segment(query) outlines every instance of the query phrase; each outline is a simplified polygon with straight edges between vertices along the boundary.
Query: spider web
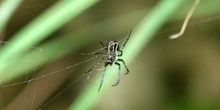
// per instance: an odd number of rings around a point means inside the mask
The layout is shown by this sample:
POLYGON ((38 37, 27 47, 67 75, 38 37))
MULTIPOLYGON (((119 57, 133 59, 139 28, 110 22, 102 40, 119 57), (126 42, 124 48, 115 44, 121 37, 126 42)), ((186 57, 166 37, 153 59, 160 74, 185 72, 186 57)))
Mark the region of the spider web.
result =
MULTIPOLYGON (((38 63, 38 61, 34 59, 30 59, 28 55, 29 50, 31 50, 31 52, 35 52, 37 53, 36 55, 36 59, 42 58, 41 57, 43 51, 42 50, 42 49, 37 48, 33 47, 31 47, 25 50, 25 52, 24 61, 25 59, 24 63, 25 61, 24 65, 25 69, 25 75, 16 80, 11 80, 12 76, 10 76, 5 80, 7 81, 1 82, 0 81, 1 95, 1 106, 2 110, 7 101, 4 101, 5 98, 3 98, 4 94, 3 95, 4 91, 4 88, 16 87, 18 85, 27 84, 32 82, 33 81, 31 80, 35 78, 35 74, 37 70, 37 67, 35 67, 30 71, 26 69, 28 68, 25 68, 29 65, 35 65, 33 64, 38 63), (29 61, 32 60, 32 62, 29 61)), ((19 60, 18 56, 14 56, 10 61, 12 62, 8 62, 11 67, 15 67, 14 70, 17 66, 15 65, 21 65, 19 61, 19 60)), ((6 46, 13 45, 11 46, 16 46, 16 44, 12 44, 8 42, 0 41, 0 47, 1 47, 0 49, 3 50, 6 46)), ((0 75, 2 77, 4 76, 4 72, 1 72, 0 75)), ((3 61, 2 59, 1 61, 3 61)))
MULTIPOLYGON (((38 70, 41 68, 34 67, 30 72, 28 69, 25 69, 25 75, 18 78, 19 79, 12 80, 10 76, 9 77, 6 81, 7 82, 0 82, 0 87, 1 93, 0 91, 1 101, 1 109, 5 109, 4 108, 6 104, 7 106, 8 102, 4 100, 6 99, 5 91, 15 88, 20 87, 20 88, 24 88, 21 92, 21 94, 17 97, 20 97, 17 99, 23 98, 19 96, 22 96, 22 92, 26 94, 23 97, 24 98, 28 96, 30 97, 28 98, 31 102, 31 106, 28 107, 31 107, 26 109, 34 109, 35 104, 36 96, 39 86, 40 85, 45 84, 40 82, 44 81, 47 83, 52 83, 49 81, 55 81, 57 77, 58 78, 62 79, 63 76, 65 80, 66 79, 67 79, 71 72, 69 71, 74 71, 75 67, 86 63, 93 60, 94 64, 96 61, 97 56, 92 56, 88 58, 85 59, 87 60, 80 61, 77 63, 73 63, 62 66, 54 67, 52 66, 53 69, 45 72, 39 72, 42 70, 38 70), (67 74, 66 77, 62 75, 63 74, 67 74), (50 80, 49 79, 52 77, 52 79, 50 80), (40 83, 42 84, 37 84, 40 83)), ((45 55, 43 49, 32 47, 31 47, 29 52, 29 49, 27 49, 24 57, 25 59, 25 68, 28 68, 28 65, 36 65, 38 62, 39 64, 38 59, 40 59, 45 55), (28 55, 31 51, 37 53, 34 59, 28 55)), ((86 76, 88 80, 89 76, 84 74, 86 73, 82 72, 82 74, 78 76, 69 84, 63 89, 62 89, 60 93, 62 93, 71 86, 75 84, 77 81, 86 76)), ((18 60, 17 56, 14 56, 14 58, 9 63, 11 67, 17 66, 15 65, 20 65, 20 61, 18 60)), ((1 49, 3 49, 8 45, 15 45, 8 42, 5 42, 1 41, 1 49)), ((79 54, 82 55, 86 55, 83 53, 73 53, 76 54, 75 56, 79 54)), ((4 75, 3 71, 0 75, 0 77, 4 75)), ((53 99, 58 96, 56 95, 51 99, 53 99)), ((44 108, 46 106, 44 106, 40 108, 44 108)), ((14 98, 13 101, 16 102, 14 98)), ((8 109, 7 107, 6 105, 6 109, 8 109)))
MULTIPOLYGON (((79 67, 84 68, 80 66, 82 65, 88 63, 92 61, 92 65, 95 65, 97 61, 98 57, 99 56, 88 56, 84 53, 71 53, 73 54, 69 54, 77 59, 77 56, 86 56, 84 60, 72 62, 68 62, 67 64, 63 64, 60 66, 61 61, 60 60, 54 63, 50 66, 46 67, 46 71, 41 70, 41 68, 34 67, 30 72, 28 69, 25 69, 25 75, 15 79, 15 80, 10 77, 5 81, 7 82, 0 82, 0 93, 1 105, 1 109, 11 109, 6 106, 11 103, 10 107, 13 107, 13 102, 16 103, 16 99, 20 99, 26 98, 26 100, 30 100, 26 102, 31 102, 31 105, 26 108, 27 109, 37 109, 34 107, 38 104, 35 104, 36 97, 36 95, 39 90, 43 90, 38 86, 42 85, 46 85, 48 86, 52 84, 56 84, 59 86, 63 81, 61 80, 67 80, 69 75, 69 77, 72 76, 76 68, 74 68, 79 66, 79 67), (8 96, 4 94, 7 91, 12 91, 9 89, 13 89, 14 88, 23 88, 23 89, 19 91, 17 89, 18 95, 18 96, 11 100, 9 100, 8 96), (10 103, 6 100, 12 101, 10 103), (56 83, 53 81, 57 81, 56 83), (41 83, 44 82, 46 83, 41 83)), ((47 51, 45 52, 40 48, 31 47, 29 51, 29 49, 27 49, 24 57, 25 59, 25 68, 28 68, 28 65, 35 65, 37 64, 39 59, 43 58, 44 55, 46 55, 47 51), (32 52, 38 53, 35 55, 34 59, 28 55, 32 52)), ((84 71, 80 71, 78 75, 77 74, 72 77, 73 81, 71 81, 64 85, 63 89, 59 90, 61 92, 59 92, 52 97, 47 103, 42 105, 44 106, 40 107, 40 109, 42 109, 57 97, 63 93, 73 85, 83 78, 86 80, 90 79, 91 71, 89 74, 85 74, 86 69, 85 67, 84 71)), ((18 60, 17 56, 14 56, 9 63, 11 67, 16 67, 16 65, 20 65, 20 60, 18 60)), ((8 42, 0 41, 2 42, 0 47, 2 47, 0 49, 4 49, 7 45, 15 45, 8 42)), ((94 69, 94 71, 99 71, 103 69, 101 68, 99 69, 94 69)), ((4 75, 3 71, 0 75, 0 77, 4 75)), ((87 69, 91 68, 92 66, 87 65, 88 67, 87 69)), ((66 60, 70 58, 64 58, 61 60, 66 60)), ((56 52, 53 53, 56 54, 56 52)))
MULTIPOLYGON (((30 71, 26 69, 25 75, 20 77, 16 79, 7 79, 7 82, 2 83, 0 79, 0 109, 4 110, 8 105, 12 106, 17 101, 16 99, 26 99, 30 101, 30 105, 24 109, 30 110, 37 109, 45 109, 49 105, 58 100, 59 96, 63 94, 68 89, 73 86, 76 87, 80 90, 82 87, 74 86, 77 83, 84 83, 79 81, 83 80, 81 79, 87 80, 91 75, 85 75, 84 72, 89 68, 90 68, 98 62, 99 57, 95 56, 89 56, 83 53, 72 52, 68 57, 69 58, 64 58, 54 62, 54 65, 48 65, 47 69, 43 70, 39 67, 35 67, 30 71), (55 93, 47 93, 53 95, 45 96, 48 94, 42 94, 42 85, 46 85, 50 86, 55 85, 59 86, 64 85, 58 90, 54 89, 55 93), (69 62, 60 65, 60 60, 67 60, 72 58, 70 57, 78 58, 76 57, 87 57, 80 61, 74 62, 69 62), (39 96, 46 97, 44 100, 47 100, 42 102, 37 102, 39 96), (9 91, 16 92, 13 96, 4 95, 9 91), (63 83, 62 80, 66 80, 70 77, 74 77, 69 81, 63 83), (76 71, 80 74, 72 76, 70 74, 76 71), (78 67, 83 69, 76 70, 78 67), (58 79, 60 79, 60 83, 55 83, 58 82, 58 79), (86 64, 85 68, 82 67, 86 64)), ((34 47, 30 47, 25 51, 25 55, 24 57, 26 62, 25 64, 27 68, 31 61, 34 65, 38 63, 38 60, 35 61, 27 55, 32 52, 38 53, 36 55, 36 59, 41 59, 43 55, 49 51, 42 48, 34 47)), ((44 10, 50 6, 45 5, 42 1, 33 0, 25 1, 28 3, 21 7, 28 11, 30 9, 44 10)), ((188 27, 194 26, 200 24, 218 20, 220 19, 220 15, 210 17, 195 21, 189 23, 188 27)), ((176 25, 171 27, 170 27, 160 31, 156 34, 162 34, 170 32, 174 30, 179 30, 182 25, 176 25)), ((14 56, 10 63, 11 67, 14 67, 20 64, 18 58, 20 56, 14 56)), ((13 45, 15 46, 19 44, 12 44, 9 42, 4 41, 0 41, 0 49, 4 49, 7 45, 13 45)), ((5 74, 0 72, 0 77, 5 74)), ((102 70, 99 66, 98 72, 102 70)), ((98 39, 94 39, 99 43, 98 39)), ((55 50, 57 51, 53 53, 59 52, 59 50, 55 50)), ((89 51, 85 53, 90 53, 89 51)), ((23 102, 28 102, 27 100, 23 102)), ((95 50, 91 52, 95 52, 95 50)), ((83 86, 87 83, 87 81, 83 86)), ((96 49, 99 50, 100 48, 96 49)))
MULTIPOLYGON (((87 64, 87 68, 83 68, 81 65, 85 64, 92 61, 94 65, 97 61, 98 56, 87 55, 86 53, 80 53, 72 52, 69 57, 75 57, 72 59, 77 59, 78 57, 83 60, 75 61, 67 61, 66 65, 62 60, 66 60, 69 58, 64 58, 55 62, 55 63, 48 66, 45 70, 41 70, 42 68, 36 66, 30 71, 25 68, 25 74, 25 75, 21 76, 18 78, 12 80, 12 77, 10 77, 4 82, 0 81, 0 109, 4 110, 5 109, 13 109, 9 107, 18 106, 16 105, 21 99, 26 103, 21 103, 20 102, 21 106, 25 106, 29 102, 30 102, 28 106, 21 108, 29 110, 36 109, 43 109, 49 105, 52 102, 59 96, 81 79, 83 78, 87 81, 90 77, 91 73, 85 75, 85 70, 91 67, 87 64), (50 87, 50 89, 54 89, 52 91, 46 94, 40 94, 41 90, 42 90, 41 85, 48 85, 44 87, 50 87), (39 96, 44 97, 42 96, 48 97, 49 101, 38 102, 39 96), (82 70, 72 77, 71 73, 72 74, 76 72, 73 71, 78 71, 80 70, 75 70, 78 65, 82 70), (12 94, 7 94, 8 91, 13 91, 18 92, 12 96, 8 96, 12 94), (57 90, 57 86, 53 87, 55 85, 59 86, 63 85, 62 88, 57 90), (65 81, 68 79, 73 81, 65 81), (52 92, 55 91, 54 96, 52 92), (47 96, 51 96, 53 98, 50 98, 47 96)), ((43 58, 44 55, 49 52, 55 54, 56 54, 63 50, 44 50, 44 48, 31 47, 24 51, 26 52, 24 57, 25 61, 25 67, 26 68, 30 65, 37 65, 38 61, 43 58), (31 53, 37 53, 34 59, 28 55, 31 53)), ((43 4, 36 0, 26 0, 24 2, 25 6, 22 5, 21 8, 25 10, 27 13, 35 15, 28 9, 36 9, 36 14, 40 14, 39 10, 44 10, 49 7, 43 4)), ((14 56, 9 63, 11 67, 15 67, 20 64, 18 56, 14 56)), ((15 46, 19 44, 12 44, 9 42, 4 41, 0 41, 0 49, 2 50, 6 47, 10 45, 15 46)), ((4 75, 3 73, 0 73, 0 77, 4 75)), ((97 71, 102 69, 96 69, 97 71)), ((82 88, 78 88, 79 91, 82 88)), ((19 109, 19 107, 15 109, 19 109)), ((44 99, 47 100, 47 98, 44 99)), ((76 87, 78 86, 73 86, 76 87)))

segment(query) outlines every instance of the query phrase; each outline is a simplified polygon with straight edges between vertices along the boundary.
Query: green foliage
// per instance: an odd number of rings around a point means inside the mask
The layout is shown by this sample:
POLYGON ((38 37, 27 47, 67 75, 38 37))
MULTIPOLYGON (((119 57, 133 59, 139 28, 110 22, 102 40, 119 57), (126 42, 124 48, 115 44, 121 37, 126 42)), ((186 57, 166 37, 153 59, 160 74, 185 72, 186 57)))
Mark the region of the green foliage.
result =
MULTIPOLYGON (((5 74, 0 78, 1 82, 7 81, 8 77, 15 78, 24 75, 24 71, 29 71, 36 67, 39 67, 47 64, 71 52, 81 48, 92 42, 89 40, 83 38, 79 31, 76 31, 69 35, 63 36, 58 39, 51 41, 45 43, 39 46, 39 50, 31 52, 26 56, 24 57, 25 52, 30 48, 28 47, 33 47, 46 38, 55 31, 62 26, 67 22, 81 14, 87 9, 98 2, 98 0, 62 0, 48 10, 26 26, 22 29, 9 41, 12 45, 8 45, 3 48, 0 55, 1 60, 0 65, 0 69, 2 73, 11 73, 9 74, 5 74), (17 56, 18 58, 19 65, 18 65, 12 69, 8 63, 13 56, 17 56), (65 50, 55 55, 45 51, 53 50, 55 48, 59 50, 65 50), (30 64, 31 62, 26 62, 25 57, 39 61, 36 63, 30 64), (36 57, 40 51, 45 54, 39 58, 36 57), (31 65, 26 65, 26 63, 27 63, 31 65)), ((172 17, 172 14, 179 8, 181 4, 184 0, 161 0, 157 5, 157 6, 153 8, 151 12, 147 13, 133 30, 131 37, 128 44, 126 46, 123 57, 128 64, 131 63, 147 44, 157 30, 172 17)), ((96 78, 97 80, 88 85, 85 89, 77 98, 73 103, 69 109, 72 110, 87 110, 93 108, 98 102, 109 87, 109 82, 115 74, 107 74, 105 78, 105 82, 101 91, 97 93, 98 86, 100 82, 100 78, 96 78)), ((5 13, 0 13, 1 18, 0 23, 0 32, 3 28, 18 5, 20 4, 21 0, 13 0, 13 4, 8 2, 11 0, 5 0, 6 5, 2 4, 0 11, 5 13), (6 14, 3 8, 4 6, 10 9, 6 14)), ((88 30, 101 30, 103 25, 108 25, 115 22, 128 17, 137 17, 141 13, 145 12, 145 10, 127 15, 124 15, 120 17, 112 18, 103 22, 97 23, 88 28, 88 30)), ((108 71, 112 73, 116 73, 118 69, 108 71)), ((186 13, 181 11, 180 18, 186 17, 181 13, 186 13)), ((206 8, 211 10, 206 12, 211 13, 213 8, 206 8)))

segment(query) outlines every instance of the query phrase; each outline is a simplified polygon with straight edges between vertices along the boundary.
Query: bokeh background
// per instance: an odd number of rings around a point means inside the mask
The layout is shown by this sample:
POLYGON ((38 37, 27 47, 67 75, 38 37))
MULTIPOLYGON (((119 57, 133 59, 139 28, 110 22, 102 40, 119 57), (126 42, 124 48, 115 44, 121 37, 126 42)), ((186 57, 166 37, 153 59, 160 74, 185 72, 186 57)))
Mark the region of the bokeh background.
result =
MULTIPOLYGON (((220 24, 220 9, 218 5, 220 2, 217 0, 202 0, 192 17, 186 30, 183 36, 174 40, 168 39, 169 36, 178 32, 186 15, 194 1, 187 0, 183 4, 163 27, 155 33, 154 37, 150 41, 145 47, 128 66, 130 73, 127 75, 122 75, 120 84, 115 87, 110 87, 100 100, 92 110, 185 110, 220 110, 220 67, 219 69, 220 61, 219 34, 220 24)), ((91 8, 86 11, 75 19, 66 24, 47 39, 40 43, 37 47, 41 48, 39 45, 66 36, 74 36, 75 33, 82 35, 85 39, 89 39, 91 42, 82 47, 77 51, 75 51, 43 66, 37 67, 32 71, 28 71, 26 75, 19 77, 14 80, 10 80, 4 85, 8 85, 24 81, 26 77, 32 78, 34 73, 35 76, 41 76, 48 73, 55 72, 56 74, 35 81, 31 83, 27 83, 6 87, 0 87, 0 109, 9 110, 21 108, 27 110, 42 108, 46 110, 63 110, 68 108, 80 92, 82 92, 86 85, 90 83, 94 76, 101 76, 101 74, 95 74, 96 71, 92 73, 89 79, 86 77, 80 78, 86 70, 96 64, 98 60, 87 62, 61 72, 58 70, 83 61, 91 56, 82 55, 79 53, 87 53, 92 52, 101 48, 99 41, 107 42, 112 39, 119 40, 123 42, 131 29, 136 26, 143 16, 149 12, 161 0, 119 0, 102 0, 91 8), (30 100, 35 97, 34 103, 30 100), (72 84, 68 89, 65 88, 72 84)), ((8 41, 16 33, 26 25, 57 2, 56 0, 24 0, 13 15, 0 37, 0 41, 8 41)), ((42 58, 46 52, 54 55, 64 50, 59 50, 59 46, 53 50, 44 50, 42 54, 38 49, 30 49, 37 52, 37 58, 42 58)), ((19 61, 13 61, 11 69, 18 65, 19 61)), ((11 44, 1 43, 1 48, 11 44)), ((116 73, 112 83, 116 82, 117 75, 116 73)), ((31 60, 27 56, 27 60, 31 60)), ((110 69, 115 67, 107 67, 110 69)), ((126 54, 133 54, 131 53, 123 53, 126 54)))

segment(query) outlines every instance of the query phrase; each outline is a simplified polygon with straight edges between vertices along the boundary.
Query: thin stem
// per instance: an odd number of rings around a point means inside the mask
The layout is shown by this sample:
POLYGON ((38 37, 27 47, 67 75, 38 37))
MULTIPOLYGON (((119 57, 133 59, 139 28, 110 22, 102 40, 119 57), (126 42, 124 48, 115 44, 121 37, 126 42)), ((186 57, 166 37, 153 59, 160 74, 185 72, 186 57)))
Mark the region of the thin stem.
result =
POLYGON ((169 38, 171 39, 175 39, 183 35, 184 33, 189 20, 194 12, 197 6, 199 5, 200 1, 201 0, 195 0, 194 4, 193 5, 187 15, 181 28, 180 32, 179 32, 175 34, 170 36, 169 38))

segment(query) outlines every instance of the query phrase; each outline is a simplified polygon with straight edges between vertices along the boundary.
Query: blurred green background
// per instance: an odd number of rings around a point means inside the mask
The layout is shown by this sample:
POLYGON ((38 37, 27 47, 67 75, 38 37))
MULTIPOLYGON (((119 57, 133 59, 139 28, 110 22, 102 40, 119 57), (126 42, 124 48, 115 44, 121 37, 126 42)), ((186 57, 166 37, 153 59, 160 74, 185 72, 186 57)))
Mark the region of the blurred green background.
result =
MULTIPOLYGON (((108 89, 97 103, 93 106, 92 110, 187 110, 220 110, 220 77, 220 56, 219 45, 220 13, 219 0, 202 0, 192 17, 186 30, 183 36, 174 40, 170 40, 169 36, 178 32, 186 15, 194 1, 188 0, 183 2, 160 30, 155 30, 156 32, 152 38, 132 61, 128 66, 130 72, 127 76, 122 75, 120 84, 114 88, 107 84, 108 89)), ((19 59, 20 55, 15 55, 11 61, 9 69, 18 71, 22 71, 19 66, 23 66, 23 75, 19 75, 12 79, 8 79, 2 85, 0 80, 0 109, 7 110, 19 109, 26 110, 33 110, 41 108, 47 110, 64 110, 69 108, 76 98, 92 80, 97 80, 93 77, 98 77, 97 90, 98 88, 101 74, 96 74, 95 70, 87 81, 87 76, 81 78, 82 74, 88 69, 97 63, 98 59, 86 62, 73 67, 69 69, 67 67, 84 61, 92 57, 79 54, 92 52, 101 48, 99 41, 106 43, 110 40, 115 39, 123 42, 126 38, 130 30, 138 24, 144 16, 151 12, 154 7, 163 0, 135 0, 101 0, 90 8, 82 13, 74 19, 68 22, 48 37, 33 47, 25 49, 23 64, 19 64, 23 61, 19 59), (54 74, 36 80, 31 83, 26 79, 33 79, 33 77, 41 77, 48 73, 54 74), (38 67, 37 63, 49 58, 54 56, 54 60, 49 60, 38 67), (72 46, 71 42, 76 43, 78 48, 74 50, 68 48, 72 46), (54 45, 56 40, 61 41, 70 41, 67 43, 63 42, 59 42, 54 45), (66 50, 68 54, 58 55, 66 50), (30 66, 33 66, 32 70, 24 69, 30 66), (51 45, 52 49, 43 45, 47 44, 51 45), (63 67, 65 71, 60 71, 63 67), (23 84, 16 84, 20 82, 23 84)), ((14 47, 21 44, 9 42, 17 32, 41 14, 58 2, 55 0, 23 0, 0 34, 0 40, 5 42, 1 42, 0 49, 3 49, 10 45, 14 47)), ((114 84, 117 77, 117 73, 110 73, 109 70, 117 67, 107 67, 107 74, 116 74, 110 83, 114 84)), ((132 38, 128 41, 128 45, 132 42, 132 38)), ((122 65, 122 73, 126 72, 122 65)), ((0 73, 1 78, 4 74, 0 73)), ((4 2, 0 0, 1 5, 4 2)), ((123 53, 126 54, 134 54, 132 53, 123 53)))

